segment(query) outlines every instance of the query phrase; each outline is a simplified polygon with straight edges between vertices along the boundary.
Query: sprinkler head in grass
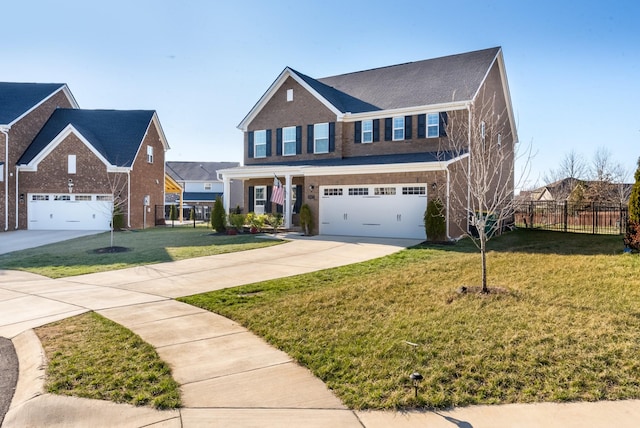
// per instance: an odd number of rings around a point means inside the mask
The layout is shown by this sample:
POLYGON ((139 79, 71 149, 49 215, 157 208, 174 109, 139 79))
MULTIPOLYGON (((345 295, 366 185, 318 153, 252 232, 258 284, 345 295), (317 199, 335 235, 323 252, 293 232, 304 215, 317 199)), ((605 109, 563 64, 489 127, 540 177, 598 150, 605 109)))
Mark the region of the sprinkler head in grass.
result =
POLYGON ((414 372, 408 377, 412 380, 415 391, 415 397, 417 398, 419 382, 422 380, 423 380, 423 376, 419 373, 418 372, 414 372))

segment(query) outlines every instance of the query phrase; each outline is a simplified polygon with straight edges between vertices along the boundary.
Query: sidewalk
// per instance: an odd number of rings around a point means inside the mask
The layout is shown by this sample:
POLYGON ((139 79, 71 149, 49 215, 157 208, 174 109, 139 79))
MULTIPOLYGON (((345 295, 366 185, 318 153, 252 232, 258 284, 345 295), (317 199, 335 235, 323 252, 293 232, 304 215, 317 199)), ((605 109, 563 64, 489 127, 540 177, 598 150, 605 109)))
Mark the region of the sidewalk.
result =
POLYGON ((492 406, 476 406, 440 412, 363 412, 347 410, 327 387, 307 370, 233 321, 209 312, 172 300, 176 297, 268 279, 304 273, 384 256, 416 243, 408 240, 360 240, 324 237, 304 238, 291 236, 292 242, 268 248, 55 280, 26 273, 0 271, 0 336, 12 338, 20 361, 19 385, 2 427, 44 426, 93 427, 125 426, 176 427, 218 426, 223 427, 352 427, 356 428, 471 427, 636 427, 640 418, 640 401, 492 406), (45 394, 42 389, 44 361, 42 348, 31 328, 92 309, 129 328, 155 347, 162 358, 171 366, 174 378, 180 384, 184 407, 175 411, 161 411, 111 403, 45 394))

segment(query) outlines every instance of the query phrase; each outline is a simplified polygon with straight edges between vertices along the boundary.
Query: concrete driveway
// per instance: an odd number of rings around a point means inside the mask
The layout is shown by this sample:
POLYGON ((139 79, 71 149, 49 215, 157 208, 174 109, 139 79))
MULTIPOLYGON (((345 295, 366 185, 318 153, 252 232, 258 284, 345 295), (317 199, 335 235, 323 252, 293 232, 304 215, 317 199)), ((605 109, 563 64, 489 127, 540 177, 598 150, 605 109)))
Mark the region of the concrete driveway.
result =
POLYGON ((15 231, 0 232, 0 254, 32 248, 85 236, 101 233, 105 231, 56 231, 19 230, 15 231))

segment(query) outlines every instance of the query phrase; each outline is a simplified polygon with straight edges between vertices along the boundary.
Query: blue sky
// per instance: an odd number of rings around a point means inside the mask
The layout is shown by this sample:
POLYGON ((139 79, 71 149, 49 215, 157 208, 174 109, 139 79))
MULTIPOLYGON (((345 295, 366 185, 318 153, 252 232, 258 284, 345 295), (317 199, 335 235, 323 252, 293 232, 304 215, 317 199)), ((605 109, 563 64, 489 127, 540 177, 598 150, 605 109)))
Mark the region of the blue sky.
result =
POLYGON ((572 149, 590 160, 598 147, 608 147, 614 159, 628 169, 631 182, 640 150, 640 3, 634 0, 613 2, 577 1, 464 1, 449 2, 425 0, 384 2, 378 1, 218 1, 112 0, 108 2, 25 0, 4 5, 0 35, 5 45, 0 60, 0 81, 67 83, 82 108, 133 109, 156 109, 171 147, 167 160, 204 161, 242 161, 242 133, 236 127, 286 65, 315 78, 498 46, 502 45, 521 145, 531 144, 535 155, 531 163, 530 187, 548 170, 557 167, 561 158, 572 149))

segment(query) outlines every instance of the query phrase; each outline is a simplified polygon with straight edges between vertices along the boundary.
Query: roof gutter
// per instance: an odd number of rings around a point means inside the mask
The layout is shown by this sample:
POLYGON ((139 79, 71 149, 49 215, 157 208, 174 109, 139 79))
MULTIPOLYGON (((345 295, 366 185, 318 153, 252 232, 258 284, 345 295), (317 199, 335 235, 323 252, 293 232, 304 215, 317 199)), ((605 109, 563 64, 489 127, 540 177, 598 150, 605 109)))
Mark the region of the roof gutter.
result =
POLYGON ((0 129, 0 133, 4 134, 5 138, 5 162, 4 171, 5 193, 4 191, 5 197, 4 205, 5 207, 5 215, 4 226, 5 224, 4 230, 7 231, 8 229, 8 193, 9 189, 8 178, 8 163, 9 141, 9 136, 8 132, 10 129, 10 127, 2 126, 0 129))

